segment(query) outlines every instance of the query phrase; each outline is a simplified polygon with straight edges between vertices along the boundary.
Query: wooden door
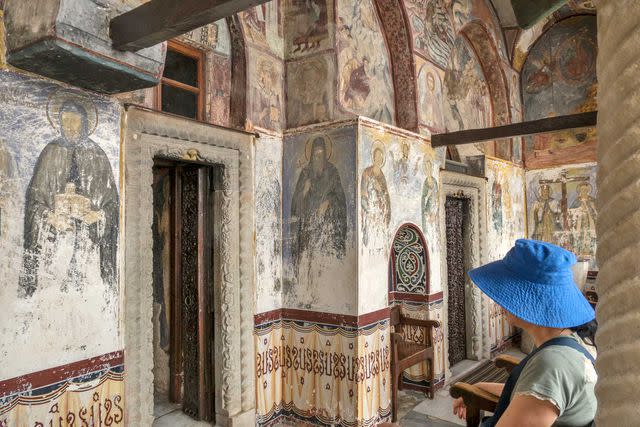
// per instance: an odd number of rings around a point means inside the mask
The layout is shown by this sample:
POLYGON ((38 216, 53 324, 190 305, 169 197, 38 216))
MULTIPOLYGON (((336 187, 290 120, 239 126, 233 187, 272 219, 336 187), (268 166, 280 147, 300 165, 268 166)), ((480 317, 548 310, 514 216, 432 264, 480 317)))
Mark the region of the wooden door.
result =
MULTIPOLYGON (((181 404, 184 412, 195 419, 209 421, 213 420, 213 355, 212 351, 213 335, 213 233, 214 216, 213 201, 213 167, 157 160, 154 169, 156 179, 171 179, 170 191, 170 208, 172 212, 170 240, 171 250, 171 279, 170 300, 167 304, 170 318, 169 370, 170 376, 169 400, 181 404)), ((161 292, 162 283, 157 284, 154 276, 154 294, 161 292)), ((154 271, 158 263, 154 260, 154 271)), ((154 193, 154 204, 157 197, 154 193)))
POLYGON ((445 205, 446 226, 447 263, 448 297, 448 328, 449 350, 449 360, 451 367, 466 358, 466 326, 465 303, 465 273, 464 232, 463 232, 466 201, 460 198, 447 197, 445 205))

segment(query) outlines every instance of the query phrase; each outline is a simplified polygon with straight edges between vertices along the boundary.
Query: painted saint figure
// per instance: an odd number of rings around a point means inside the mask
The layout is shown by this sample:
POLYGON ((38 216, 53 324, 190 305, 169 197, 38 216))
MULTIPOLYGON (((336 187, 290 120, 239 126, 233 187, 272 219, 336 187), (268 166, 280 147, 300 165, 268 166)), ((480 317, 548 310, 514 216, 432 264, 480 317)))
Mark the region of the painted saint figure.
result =
POLYGON ((387 232, 391 215, 390 198, 385 177, 382 170, 385 160, 385 155, 383 150, 380 146, 376 146, 373 151, 373 164, 365 169, 361 179, 361 197, 363 244, 375 248, 384 247, 387 241, 387 232))
POLYGON ((577 197, 570 208, 573 214, 573 251, 580 257, 593 257, 595 251, 596 239, 596 229, 595 225, 597 214, 596 216, 595 198, 591 196, 592 186, 587 183, 581 183, 576 187, 577 197))
POLYGON ((423 230, 427 230, 427 224, 436 223, 438 216, 439 201, 438 190, 438 183, 433 177, 433 172, 432 159, 425 155, 424 165, 426 177, 423 186, 421 204, 422 208, 423 230))
POLYGON ((280 96, 277 90, 277 83, 276 72, 272 63, 264 59, 258 66, 258 84, 254 91, 254 104, 255 102, 254 112, 256 115, 256 124, 262 127, 279 130, 281 126, 281 107, 280 96))
POLYGON ((114 290, 118 279, 116 265, 119 219, 119 197, 111 165, 107 156, 100 146, 88 137, 97 123, 97 115, 88 118, 88 107, 95 107, 82 99, 76 99, 69 96, 60 100, 60 108, 49 112, 51 123, 61 132, 61 137, 47 144, 38 158, 32 178, 26 192, 23 269, 19 282, 20 295, 31 296, 38 287, 43 275, 61 281, 60 288, 66 290, 70 284, 80 291, 86 279, 97 268, 104 284, 114 290))
POLYGON ((369 63, 369 59, 367 56, 363 56, 360 62, 354 58, 347 63, 343 72, 346 75, 344 79, 347 84, 344 94, 344 103, 350 108, 358 109, 363 107, 371 91, 370 80, 367 71, 369 63))
POLYGON ((560 229, 560 209, 557 201, 551 197, 551 187, 547 184, 540 184, 538 199, 534 204, 533 211, 534 226, 533 239, 553 243, 555 242, 554 232, 560 229))
POLYGON ((330 156, 325 137, 317 136, 312 142, 308 156, 308 162, 303 168, 298 179, 292 200, 291 211, 291 249, 294 266, 296 267, 298 276, 304 271, 310 272, 313 264, 320 257, 331 256, 342 260, 346 253, 347 215, 346 210, 346 198, 337 168, 329 160, 330 156))

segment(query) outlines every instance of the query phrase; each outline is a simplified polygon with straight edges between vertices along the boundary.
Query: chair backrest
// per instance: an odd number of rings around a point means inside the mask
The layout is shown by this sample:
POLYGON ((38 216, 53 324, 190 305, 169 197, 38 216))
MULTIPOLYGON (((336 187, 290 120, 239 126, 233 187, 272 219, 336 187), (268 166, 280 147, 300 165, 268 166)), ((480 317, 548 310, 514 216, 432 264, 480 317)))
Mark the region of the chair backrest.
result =
POLYGON ((400 306, 395 306, 391 307, 390 314, 390 326, 396 326, 400 324, 401 320, 401 311, 400 306))

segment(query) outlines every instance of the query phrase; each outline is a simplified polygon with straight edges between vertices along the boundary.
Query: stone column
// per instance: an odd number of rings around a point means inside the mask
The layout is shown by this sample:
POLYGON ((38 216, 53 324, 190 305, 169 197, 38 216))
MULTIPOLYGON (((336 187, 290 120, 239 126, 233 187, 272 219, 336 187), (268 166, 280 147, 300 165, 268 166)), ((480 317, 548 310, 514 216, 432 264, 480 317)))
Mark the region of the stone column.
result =
POLYGON ((639 82, 640 62, 640 3, 635 0, 599 0, 598 5, 598 41, 599 49, 597 67, 599 85, 598 102, 599 106, 598 129, 598 216, 597 229, 599 242, 597 255, 600 268, 598 280, 599 302, 597 317, 600 325, 597 337, 599 355, 597 363, 599 378, 597 386, 598 410, 596 426, 636 425, 640 415, 640 406, 636 403, 640 388, 638 359, 640 352, 640 266, 638 255, 640 251, 640 86, 639 82))

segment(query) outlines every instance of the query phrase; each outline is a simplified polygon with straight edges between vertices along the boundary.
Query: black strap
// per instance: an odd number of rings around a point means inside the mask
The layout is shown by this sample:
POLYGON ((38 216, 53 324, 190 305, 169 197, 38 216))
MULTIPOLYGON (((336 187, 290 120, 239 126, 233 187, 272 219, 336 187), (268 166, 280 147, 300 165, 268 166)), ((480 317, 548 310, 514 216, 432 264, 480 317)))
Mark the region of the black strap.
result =
POLYGON ((483 421, 482 427, 490 427, 495 426, 500 418, 504 413, 510 403, 512 394, 515 388, 518 379, 528 361, 536 354, 543 349, 550 346, 555 345, 563 346, 572 348, 580 352, 595 365, 595 360, 591 354, 581 345, 574 339, 568 336, 560 336, 544 342, 540 347, 535 349, 520 362, 511 372, 506 382, 502 393, 500 397, 493 416, 483 421))

